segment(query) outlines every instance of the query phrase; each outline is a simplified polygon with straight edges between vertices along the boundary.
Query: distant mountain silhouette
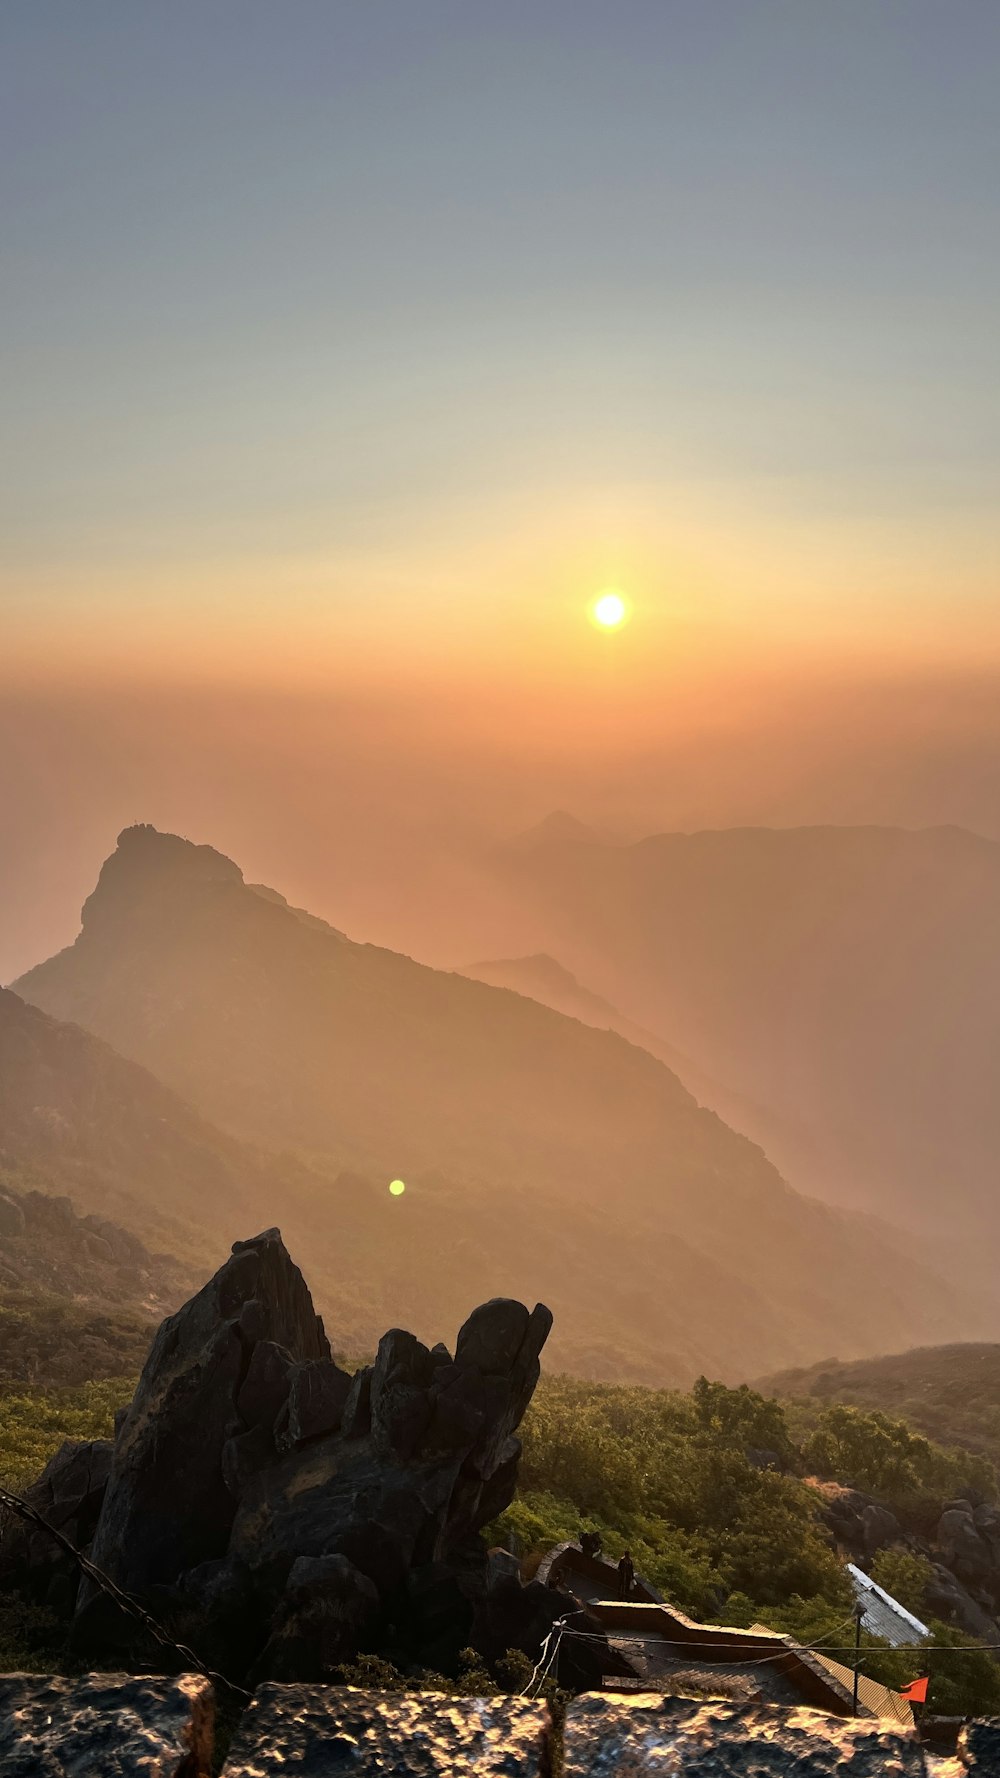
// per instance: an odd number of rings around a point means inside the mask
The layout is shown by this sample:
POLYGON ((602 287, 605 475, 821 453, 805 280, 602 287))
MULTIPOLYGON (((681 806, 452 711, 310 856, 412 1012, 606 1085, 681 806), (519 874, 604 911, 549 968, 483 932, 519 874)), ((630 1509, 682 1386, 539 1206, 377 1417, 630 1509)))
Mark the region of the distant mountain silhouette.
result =
POLYGON ((562 964, 548 953, 541 952, 527 957, 487 960, 465 966, 458 973, 493 986, 509 988, 595 1028, 616 1031, 630 1042, 648 1050, 684 1078, 685 1068, 695 1069, 684 1056, 666 1041, 627 1018, 610 1001, 587 988, 562 964))
MULTIPOLYGON (((218 1230, 236 1217, 263 1213, 269 1182, 240 1145, 216 1130, 144 1068, 116 1053, 107 1043, 75 1025, 59 1022, 7 989, 0 989, 0 1188, 66 1194, 81 1212, 114 1217, 144 1239, 201 1263, 217 1252, 218 1230)), ((178 1288, 188 1287, 191 1274, 186 1272, 178 1288)))
POLYGON ((509 841, 507 845, 516 850, 529 850, 550 844, 608 844, 613 843, 607 837, 564 810, 556 810, 551 812, 537 824, 509 841))
POLYGON ((544 952, 525 957, 483 961, 463 967, 458 973, 495 986, 509 988, 595 1028, 615 1031, 631 1043, 646 1050, 671 1069, 700 1104, 714 1108, 732 1128, 746 1132, 768 1125, 769 1129, 777 1129, 778 1119, 729 1090, 664 1038, 628 1018, 606 998, 587 989, 559 960, 544 952))
POLYGON ((975 1230, 1000 1224, 995 1161, 1000 1148, 1000 845, 954 827, 911 831, 874 828, 746 829, 655 836, 631 845, 588 844, 584 867, 578 847, 557 836, 530 849, 509 848, 500 865, 506 885, 532 913, 567 965, 639 1027, 664 1034, 706 1082, 719 1083, 709 1101, 759 1142, 797 1185, 833 1200, 864 1205, 890 1216, 916 1216, 962 1245, 975 1230))
POLYGON ((294 1151, 313 1171, 313 1199, 298 1201, 321 1286, 373 1303, 383 1289, 427 1331, 484 1293, 542 1297, 556 1310, 555 1359, 585 1372, 677 1380, 705 1368, 729 1377, 814 1358, 834 1347, 855 1353, 986 1330, 971 1294, 960 1298, 918 1263, 904 1241, 872 1222, 845 1218, 795 1194, 760 1150, 699 1105, 662 1063, 610 1030, 593 1029, 525 998, 332 933, 244 884, 236 864, 209 849, 143 827, 126 830, 86 906, 77 943, 23 977, 17 991, 57 1016, 84 1024, 159 1075, 232 1136, 272 1150, 294 1151), (409 1188, 397 1203, 385 1189, 395 1175, 409 1188))

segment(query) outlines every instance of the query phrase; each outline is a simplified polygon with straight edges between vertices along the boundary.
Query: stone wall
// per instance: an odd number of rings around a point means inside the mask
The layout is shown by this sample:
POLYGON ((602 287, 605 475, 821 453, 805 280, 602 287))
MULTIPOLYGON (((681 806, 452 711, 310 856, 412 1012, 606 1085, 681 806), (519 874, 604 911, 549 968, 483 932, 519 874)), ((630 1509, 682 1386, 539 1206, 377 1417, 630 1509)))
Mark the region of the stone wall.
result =
POLYGON ((549 1778, 558 1769, 569 1778, 761 1778, 1000 1778, 1000 1721, 964 1726, 955 1756, 942 1759, 927 1752, 913 1736, 878 1722, 845 1720, 809 1710, 681 1699, 654 1694, 587 1694, 569 1704, 563 1728, 557 1729, 547 1703, 508 1697, 471 1698, 428 1693, 383 1693, 307 1684, 261 1686, 237 1724, 220 1767, 214 1748, 214 1704, 211 1684, 198 1674, 169 1678, 101 1674, 76 1678, 16 1675, 0 1676, 0 1778, 211 1778, 264 1778, 294 1772, 297 1778, 455 1778, 465 1773, 491 1778, 549 1778))

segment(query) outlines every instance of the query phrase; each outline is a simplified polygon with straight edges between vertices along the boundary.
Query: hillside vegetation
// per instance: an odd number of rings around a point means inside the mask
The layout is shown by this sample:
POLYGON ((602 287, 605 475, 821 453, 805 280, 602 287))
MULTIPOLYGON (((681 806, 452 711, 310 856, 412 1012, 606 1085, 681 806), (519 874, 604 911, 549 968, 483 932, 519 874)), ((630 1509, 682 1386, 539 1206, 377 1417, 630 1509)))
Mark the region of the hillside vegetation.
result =
POLYGON ((139 1372, 144 1361, 155 1329, 151 1322, 126 1309, 97 1309, 50 1294, 25 1292, 0 1293, 0 1394, 24 1388, 61 1389, 139 1372))
MULTIPOLYGON (((628 1547, 638 1570, 670 1600, 700 1620, 748 1625, 757 1621, 832 1650, 844 1648, 853 1637, 852 1592, 822 1515, 822 1496, 803 1479, 815 1474, 852 1488, 871 1488, 900 1521, 901 1542, 876 1557, 872 1573, 919 1613, 933 1565, 920 1551, 920 1534, 953 1495, 996 1498, 998 1475, 990 1463, 972 1453, 936 1446, 899 1420, 855 1410, 818 1410, 810 1423, 793 1430, 780 1403, 744 1387, 736 1390, 701 1379, 690 1393, 592 1385, 567 1377, 543 1377, 522 1428, 524 1448, 517 1499, 490 1531, 525 1557, 595 1529, 613 1560, 628 1547)), ((934 1659, 934 1709, 943 1713, 1000 1709, 1000 1667, 969 1638, 947 1624, 932 1621, 934 1646, 963 1651, 934 1659)), ((864 1671, 890 1685, 900 1685, 928 1670, 926 1653, 890 1650, 865 1636, 864 1671)))
POLYGON ((846 1362, 827 1360, 811 1366, 775 1373, 758 1384, 771 1395, 819 1404, 842 1402, 901 1416, 932 1439, 978 1452, 1000 1466, 1000 1344, 968 1343, 921 1348, 887 1356, 846 1362))
MULTIPOLYGON (((86 1030, 51 1018, 9 990, 0 988, 0 1194, 37 1191, 68 1196, 77 1210, 117 1220, 149 1246, 155 1244, 201 1267, 215 1258, 211 1230, 263 1215, 269 1182, 251 1154, 213 1128, 163 1083, 86 1030)), ((0 1237, 17 1232, 0 1218, 0 1237)))
POLYGON ((313 1175, 270 1199, 290 1241, 307 1241, 323 1307, 339 1315, 344 1282, 373 1303, 370 1328, 344 1327, 353 1342, 377 1330, 382 1294, 425 1335, 491 1293, 548 1302, 556 1314, 557 1361, 583 1374, 688 1382, 703 1369, 731 1378, 817 1354, 851 1337, 859 1351, 981 1329, 972 1293, 954 1293, 914 1256, 898 1267, 894 1243, 876 1224, 859 1225, 792 1192, 761 1151, 697 1104, 668 1067, 612 1031, 592 1029, 519 995, 420 965, 405 956, 358 944, 244 883, 237 865, 208 848, 140 827, 124 832, 85 908, 77 943, 23 977, 18 990, 58 1018, 77 1020, 156 1073, 232 1139, 291 1155, 313 1175), (399 1175, 407 1196, 390 1201, 385 1187, 399 1175))
POLYGON ((0 1483, 19 1492, 27 1488, 66 1439, 87 1440, 112 1437, 115 1412, 131 1400, 137 1379, 134 1374, 88 1382, 72 1388, 21 1388, 0 1392, 0 1483))
MULTIPOLYGON (((899 1541, 876 1556, 871 1572, 912 1610, 926 1616, 925 1595, 933 1570, 920 1535, 952 1495, 997 1498, 997 1476, 992 1464, 974 1453, 935 1445, 900 1420, 849 1408, 816 1408, 810 1420, 793 1425, 778 1400, 700 1379, 690 1393, 587 1383, 566 1376, 543 1377, 522 1426, 524 1449, 518 1491, 512 1506, 487 1531, 487 1541, 502 1542, 529 1560, 554 1544, 597 1529, 612 1560, 628 1546, 639 1571, 669 1599, 699 1619, 748 1625, 758 1621, 837 1652, 853 1637, 850 1588, 823 1515, 823 1497, 804 1477, 816 1474, 852 1488, 871 1488, 900 1521, 899 1541)), ((16 1386, 0 1392, 0 1481, 26 1487, 65 1438, 109 1437, 115 1411, 131 1399, 136 1376, 125 1372, 70 1388, 16 1386)), ((1000 1667, 967 1636, 948 1624, 932 1622, 933 1658, 934 1709, 944 1713, 1000 1711, 1000 1667)), ((0 1597, 0 1642, 29 1663, 63 1658, 44 1643, 51 1626, 26 1620, 22 1602, 0 1597)), ((893 1686, 928 1670, 925 1652, 892 1650, 865 1636, 863 1670, 893 1686)), ((63 1319, 63 1337, 71 1341, 74 1327, 63 1319)))

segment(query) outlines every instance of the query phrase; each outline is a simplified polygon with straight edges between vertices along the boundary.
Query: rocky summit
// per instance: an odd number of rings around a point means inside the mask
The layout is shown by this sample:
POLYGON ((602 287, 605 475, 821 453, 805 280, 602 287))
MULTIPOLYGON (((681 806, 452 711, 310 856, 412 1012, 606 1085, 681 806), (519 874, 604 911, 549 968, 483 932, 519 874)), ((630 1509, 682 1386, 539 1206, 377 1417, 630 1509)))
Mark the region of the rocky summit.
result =
MULTIPOLYGON (((522 1585, 513 1564, 489 1563, 480 1531, 513 1497, 520 1451, 516 1432, 539 1377, 539 1354, 552 1324, 548 1308, 497 1298, 476 1309, 460 1330, 453 1355, 442 1343, 430 1349, 401 1328, 383 1335, 374 1363, 350 1375, 337 1365, 305 1282, 275 1228, 234 1246, 232 1256, 203 1289, 159 1327, 131 1406, 119 1418, 115 1441, 63 1445, 31 1491, 31 1503, 102 1571, 215 1668, 235 1678, 297 1680, 323 1678, 361 1651, 447 1672, 467 1645, 494 1659, 516 1646, 533 1656, 560 1609, 558 1596, 538 1584, 522 1585)), ((93 1579, 78 1585, 75 1563, 39 1527, 9 1529, 0 1552, 0 1584, 16 1584, 72 1616, 80 1654, 132 1651, 136 1627, 93 1579)))

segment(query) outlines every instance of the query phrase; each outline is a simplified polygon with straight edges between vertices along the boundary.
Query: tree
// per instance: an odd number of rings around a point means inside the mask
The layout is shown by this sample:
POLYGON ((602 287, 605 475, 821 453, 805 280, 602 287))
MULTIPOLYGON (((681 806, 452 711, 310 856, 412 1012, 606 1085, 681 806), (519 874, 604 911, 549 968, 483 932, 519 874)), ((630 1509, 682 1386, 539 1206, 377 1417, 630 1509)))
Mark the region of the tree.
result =
POLYGON ((926 1593, 934 1575, 933 1566, 927 1559, 900 1546, 894 1546, 878 1552, 871 1565, 871 1578, 910 1612, 918 1616, 923 1612, 926 1593))

